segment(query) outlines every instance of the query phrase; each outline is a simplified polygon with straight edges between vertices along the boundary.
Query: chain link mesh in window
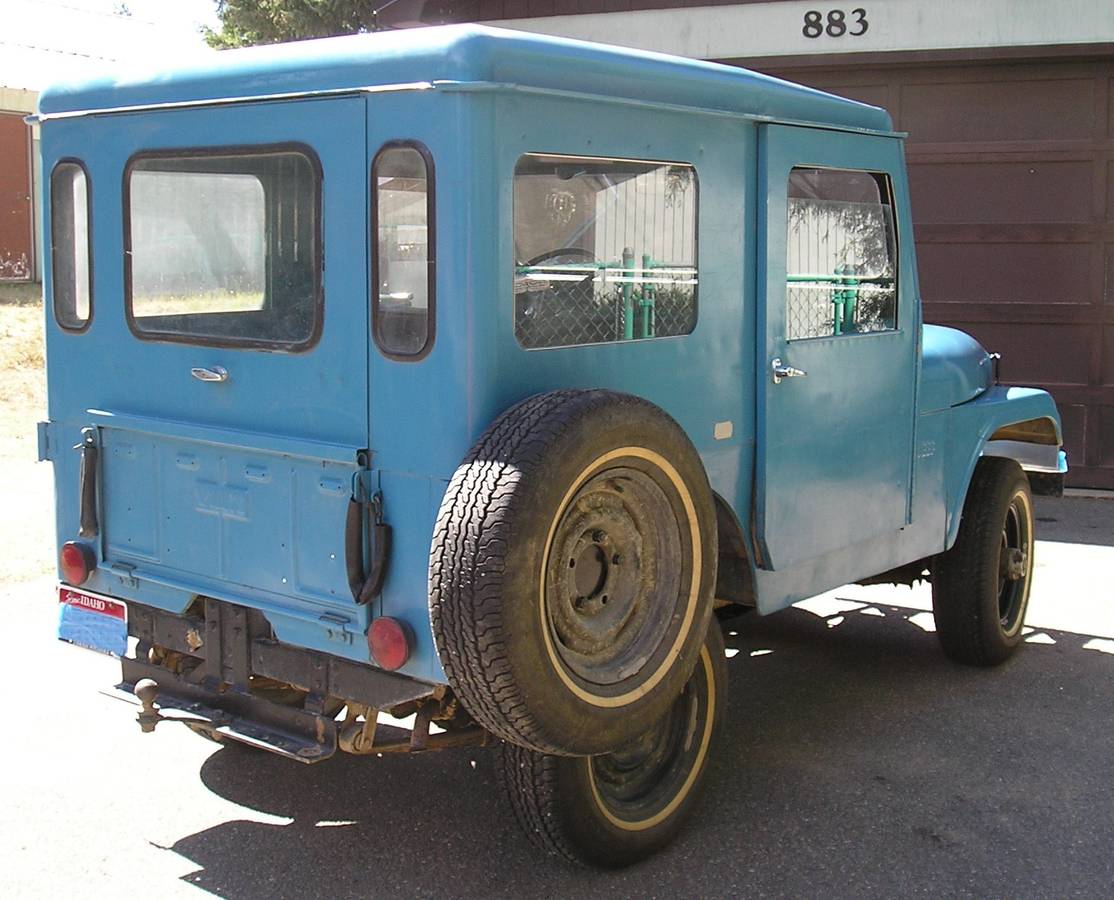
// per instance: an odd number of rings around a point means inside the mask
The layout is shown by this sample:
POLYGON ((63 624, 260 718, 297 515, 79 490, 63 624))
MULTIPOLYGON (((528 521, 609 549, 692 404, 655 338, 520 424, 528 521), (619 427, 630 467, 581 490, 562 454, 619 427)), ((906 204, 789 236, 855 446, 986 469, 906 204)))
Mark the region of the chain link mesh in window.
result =
POLYGON ((895 322, 896 296, 893 287, 862 285, 855 287, 842 287, 834 285, 788 284, 787 289, 787 339, 794 340, 854 333, 867 333, 892 330, 895 322), (846 318, 846 306, 851 303, 850 323, 846 318))
MULTIPOLYGON (((531 267, 528 279, 520 276, 516 281, 515 306, 515 332, 520 344, 529 349, 599 343, 642 338, 675 336, 690 333, 696 325, 695 284, 632 284, 630 301, 631 327, 627 329, 627 304, 621 286, 603 281, 605 277, 589 273, 579 280, 545 280, 546 272, 539 267, 531 267)), ((557 279, 568 279, 565 273, 551 272, 557 279)), ((690 274, 685 281, 695 281, 695 269, 690 274)))

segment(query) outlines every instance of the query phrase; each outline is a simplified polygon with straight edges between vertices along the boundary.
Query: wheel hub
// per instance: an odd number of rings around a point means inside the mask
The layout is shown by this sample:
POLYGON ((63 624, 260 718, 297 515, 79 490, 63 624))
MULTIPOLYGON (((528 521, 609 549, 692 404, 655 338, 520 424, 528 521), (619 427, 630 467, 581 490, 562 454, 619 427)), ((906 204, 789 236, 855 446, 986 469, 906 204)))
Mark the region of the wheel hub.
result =
POLYGON ((546 582, 546 610, 557 653, 572 672, 592 684, 614 684, 641 670, 657 649, 679 595, 680 567, 669 562, 681 559, 680 531, 669 499, 653 479, 644 472, 626 467, 608 470, 585 483, 563 515, 554 534, 546 582))
POLYGON ((609 585, 614 586, 613 568, 620 564, 621 556, 617 551, 615 543, 606 532, 596 528, 590 535, 583 536, 577 545, 581 548, 578 554, 569 560, 569 566, 573 573, 574 609, 583 616, 593 616, 601 613, 610 600, 609 585))
POLYGON ((1002 554, 1004 569, 1004 574, 1007 580, 1012 581, 1017 581, 1024 577, 1027 567, 1027 556, 1023 550, 1016 548, 1008 548, 1006 552, 1002 554))

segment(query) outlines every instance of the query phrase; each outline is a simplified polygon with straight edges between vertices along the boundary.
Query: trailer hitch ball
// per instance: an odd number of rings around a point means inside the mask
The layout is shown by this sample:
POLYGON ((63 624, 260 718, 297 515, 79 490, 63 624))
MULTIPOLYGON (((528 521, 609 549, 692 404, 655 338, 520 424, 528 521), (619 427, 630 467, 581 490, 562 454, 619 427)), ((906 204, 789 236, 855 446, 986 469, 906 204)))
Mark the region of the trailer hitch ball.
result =
POLYGON ((152 733, 161 717, 155 707, 155 703, 158 695, 159 687, 155 679, 145 678, 138 681, 134 688, 134 693, 141 704, 141 710, 137 715, 137 720, 143 733, 152 733))

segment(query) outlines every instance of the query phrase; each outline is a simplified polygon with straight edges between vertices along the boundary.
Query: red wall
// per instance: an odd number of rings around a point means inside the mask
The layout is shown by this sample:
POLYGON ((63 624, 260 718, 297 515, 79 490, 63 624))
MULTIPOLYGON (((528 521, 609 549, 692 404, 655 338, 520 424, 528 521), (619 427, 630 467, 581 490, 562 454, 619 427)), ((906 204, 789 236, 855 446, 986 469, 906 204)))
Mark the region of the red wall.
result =
POLYGON ((32 220, 32 208, 30 176, 30 146, 29 127, 24 123, 22 114, 0 113, 0 280, 28 280, 33 277, 32 220))

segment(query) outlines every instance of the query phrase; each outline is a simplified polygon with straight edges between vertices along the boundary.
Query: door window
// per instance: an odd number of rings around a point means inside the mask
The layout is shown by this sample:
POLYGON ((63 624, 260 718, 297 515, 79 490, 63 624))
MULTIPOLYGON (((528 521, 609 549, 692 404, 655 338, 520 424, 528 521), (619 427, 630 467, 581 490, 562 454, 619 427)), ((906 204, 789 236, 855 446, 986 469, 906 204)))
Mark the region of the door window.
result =
POLYGON ((786 318, 788 340, 890 331, 897 328, 896 249, 890 183, 887 175, 860 171, 798 167, 790 173, 788 187, 786 318))

